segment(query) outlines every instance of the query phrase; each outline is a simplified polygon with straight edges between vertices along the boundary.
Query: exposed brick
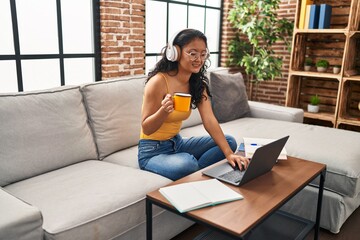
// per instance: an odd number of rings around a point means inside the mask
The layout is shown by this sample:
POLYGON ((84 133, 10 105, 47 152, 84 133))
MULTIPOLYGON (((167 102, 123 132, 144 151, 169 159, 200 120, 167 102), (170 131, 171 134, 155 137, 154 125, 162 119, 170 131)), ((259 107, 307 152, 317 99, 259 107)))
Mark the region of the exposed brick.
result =
POLYGON ((116 28, 121 27, 121 23, 116 21, 102 21, 100 25, 102 25, 100 26, 104 28, 108 27, 111 27, 116 28))
POLYGON ((114 0, 110 1, 106 0, 100 0, 101 35, 102 53, 102 72, 103 79, 111 78, 128 75, 139 74, 144 73, 145 65, 145 10, 145 0, 134 0, 130 1, 120 0, 114 0))
POLYGON ((133 21, 140 22, 140 23, 144 22, 144 17, 142 16, 134 16, 134 15, 130 17, 131 21, 133 21))
POLYGON ((129 22, 125 22, 123 25, 124 28, 126 28, 130 29, 131 25, 131 23, 129 22))
POLYGON ((128 58, 140 58, 144 56, 142 53, 124 53, 123 57, 128 58))
POLYGON ((130 67, 132 69, 138 69, 142 67, 144 65, 142 64, 131 64, 130 67))
POLYGON ((129 21, 130 17, 129 16, 119 15, 107 14, 105 14, 101 16, 101 20, 104 21, 108 20, 111 21, 109 20, 118 21, 129 21))
POLYGON ((145 59, 136 59, 133 61, 137 64, 141 64, 145 63, 145 59))
POLYGON ((108 14, 106 13, 111 14, 120 14, 121 12, 121 10, 116 8, 100 8, 100 14, 108 14))
POLYGON ((130 64, 130 59, 102 59, 102 64, 107 65, 119 64, 117 65, 125 64, 130 64))
POLYGON ((101 27, 102 34, 103 33, 126 33, 124 34, 130 33, 130 29, 122 28, 105 27, 104 27, 101 27))
POLYGON ((135 47, 139 46, 143 47, 144 46, 144 42, 142 38, 141 40, 143 41, 131 41, 127 44, 130 46, 135 46, 135 47))
POLYGON ((109 7, 124 8, 129 7, 129 3, 116 1, 100 1, 100 6, 103 7, 109 7))
POLYGON ((145 51, 145 47, 133 47, 132 50, 136 52, 144 52, 145 51))
POLYGON ((131 22, 130 25, 131 23, 131 28, 144 28, 145 27, 145 23, 143 22, 131 22))
POLYGON ((109 41, 113 41, 117 40, 115 36, 114 35, 104 34, 100 37, 104 40, 109 41))
POLYGON ((134 16, 138 16, 145 17, 145 11, 131 11, 131 15, 134 16))
POLYGON ((108 66, 103 66, 103 70, 106 71, 115 71, 119 70, 119 66, 115 65, 106 65, 108 66))
POLYGON ((101 56, 102 54, 102 59, 105 60, 109 58, 118 58, 120 57, 120 53, 108 53, 104 51, 103 52, 103 48, 102 48, 102 52, 101 56))
POLYGON ((126 41, 127 37, 123 35, 117 35, 115 36, 116 40, 121 41, 123 43, 125 39, 126 41))
POLYGON ((145 70, 141 69, 138 69, 134 71, 134 75, 141 75, 145 74, 145 70))
POLYGON ((103 72, 103 77, 104 81, 106 79, 116 78, 124 76, 131 75, 130 72, 131 71, 118 71, 114 72, 103 72))
POLYGON ((130 35, 128 39, 130 40, 139 41, 144 41, 145 40, 145 36, 143 35, 130 35))
POLYGON ((122 14, 125 15, 130 15, 130 9, 122 9, 122 14))

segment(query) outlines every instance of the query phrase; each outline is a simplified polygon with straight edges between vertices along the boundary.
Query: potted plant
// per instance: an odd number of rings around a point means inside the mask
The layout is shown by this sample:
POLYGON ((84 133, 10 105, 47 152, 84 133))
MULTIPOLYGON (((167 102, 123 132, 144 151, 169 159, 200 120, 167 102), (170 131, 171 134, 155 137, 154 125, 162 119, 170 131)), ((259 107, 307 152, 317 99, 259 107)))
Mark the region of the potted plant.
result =
POLYGON ((319 99, 318 95, 313 95, 312 97, 311 95, 310 102, 307 107, 308 112, 316 113, 319 112, 319 108, 320 98, 319 99))
POLYGON ((341 66, 339 65, 334 65, 333 69, 333 73, 336 74, 338 74, 340 72, 341 68, 341 66))
POLYGON ((278 54, 274 51, 276 44, 280 41, 285 43, 290 51, 293 29, 294 25, 292 19, 281 18, 277 15, 280 7, 281 0, 262 1, 242 0, 233 0, 232 8, 230 9, 228 19, 232 26, 238 31, 234 39, 230 41, 228 48, 230 54, 228 64, 232 67, 242 67, 245 71, 250 84, 250 99, 256 99, 258 84, 263 81, 273 80, 282 75, 283 57, 278 54), (254 97, 252 96, 254 83, 256 88, 254 97))
POLYGON ((316 63, 317 71, 320 72, 326 72, 329 65, 329 62, 327 60, 321 59, 322 60, 318 60, 316 63))
POLYGON ((306 71, 310 71, 311 67, 313 64, 313 62, 311 58, 306 58, 305 60, 304 67, 305 72, 306 71))

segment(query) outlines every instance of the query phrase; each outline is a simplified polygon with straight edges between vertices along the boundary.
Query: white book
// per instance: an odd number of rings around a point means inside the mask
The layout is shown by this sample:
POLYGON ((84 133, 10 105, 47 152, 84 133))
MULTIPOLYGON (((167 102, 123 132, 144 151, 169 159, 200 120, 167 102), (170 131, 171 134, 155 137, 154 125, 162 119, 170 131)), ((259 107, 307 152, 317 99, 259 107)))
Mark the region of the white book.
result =
MULTIPOLYGON (((256 138, 250 138, 244 137, 243 140, 244 140, 245 156, 248 158, 252 158, 253 154, 254 154, 256 149, 262 146, 277 140, 277 139, 256 138)), ((278 159, 283 160, 287 160, 287 152, 285 148, 286 147, 284 147, 281 152, 278 158, 278 159)))
POLYGON ((161 188, 159 190, 162 195, 181 213, 189 211, 208 206, 211 206, 231 201, 243 199, 243 196, 230 188, 216 179, 206 180, 179 184, 161 188))

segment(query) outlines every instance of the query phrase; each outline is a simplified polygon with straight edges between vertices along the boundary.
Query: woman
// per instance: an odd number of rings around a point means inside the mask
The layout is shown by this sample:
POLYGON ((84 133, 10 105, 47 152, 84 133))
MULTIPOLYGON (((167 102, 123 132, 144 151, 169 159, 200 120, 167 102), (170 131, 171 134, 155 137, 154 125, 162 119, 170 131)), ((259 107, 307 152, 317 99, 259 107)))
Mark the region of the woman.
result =
POLYGON ((208 81, 205 73, 207 67, 205 63, 209 56, 206 36, 198 30, 190 29, 185 29, 174 35, 164 52, 163 57, 156 65, 154 70, 149 73, 144 92, 142 115, 142 124, 138 152, 139 168, 159 174, 173 180, 176 180, 200 169, 226 158, 233 167, 238 166, 241 170, 247 167, 249 160, 234 154, 237 144, 233 137, 224 135, 212 111, 208 81), (172 97, 175 92, 191 93, 191 108, 198 108, 204 126, 210 136, 182 138, 179 133, 182 122, 190 116, 191 110, 185 112, 175 111, 172 97))

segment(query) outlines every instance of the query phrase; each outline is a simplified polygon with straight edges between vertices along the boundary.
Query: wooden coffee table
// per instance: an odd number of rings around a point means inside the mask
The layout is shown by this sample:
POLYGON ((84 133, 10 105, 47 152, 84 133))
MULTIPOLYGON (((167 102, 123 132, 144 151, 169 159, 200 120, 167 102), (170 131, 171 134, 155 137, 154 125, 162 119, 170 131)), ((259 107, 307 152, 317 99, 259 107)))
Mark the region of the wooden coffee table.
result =
MULTIPOLYGON (((271 171, 239 187, 226 184, 231 188, 244 196, 245 199, 200 209, 184 213, 179 213, 162 195, 158 190, 148 193, 146 199, 147 240, 152 240, 152 205, 154 204, 214 230, 237 239, 247 239, 252 230, 262 223, 308 184, 318 176, 320 176, 320 181, 317 206, 316 221, 310 228, 315 228, 314 239, 318 239, 323 189, 325 179, 326 165, 300 159, 293 157, 288 157, 288 160, 282 160, 277 163, 271 171)), ((168 185, 209 179, 209 177, 202 175, 201 170, 174 182, 168 185)))

